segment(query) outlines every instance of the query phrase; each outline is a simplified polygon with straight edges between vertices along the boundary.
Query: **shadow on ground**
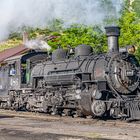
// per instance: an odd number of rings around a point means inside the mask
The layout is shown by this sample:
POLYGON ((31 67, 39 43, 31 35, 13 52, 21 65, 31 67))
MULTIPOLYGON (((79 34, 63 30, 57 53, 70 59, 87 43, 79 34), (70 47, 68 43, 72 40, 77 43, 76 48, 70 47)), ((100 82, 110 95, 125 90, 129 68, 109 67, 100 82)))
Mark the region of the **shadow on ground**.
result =
POLYGON ((14 116, 2 115, 0 115, 0 119, 9 118, 14 118, 14 116))
POLYGON ((81 137, 77 136, 65 135, 58 134, 48 133, 44 133, 34 134, 27 131, 11 130, 5 129, 1 129, 0 134, 0 140, 10 140, 8 139, 13 140, 110 140, 112 139, 97 138, 93 138, 81 137))

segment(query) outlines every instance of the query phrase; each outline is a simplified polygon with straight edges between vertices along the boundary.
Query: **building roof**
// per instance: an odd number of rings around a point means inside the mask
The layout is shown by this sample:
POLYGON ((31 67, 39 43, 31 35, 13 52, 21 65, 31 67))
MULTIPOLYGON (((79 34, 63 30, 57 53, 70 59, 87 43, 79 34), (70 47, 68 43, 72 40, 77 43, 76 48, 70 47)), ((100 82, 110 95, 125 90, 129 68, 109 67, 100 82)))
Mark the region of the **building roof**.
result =
POLYGON ((4 61, 6 59, 13 56, 20 55, 30 50, 23 45, 18 45, 20 46, 17 46, 13 48, 7 49, 1 52, 0 53, 0 63, 4 61))

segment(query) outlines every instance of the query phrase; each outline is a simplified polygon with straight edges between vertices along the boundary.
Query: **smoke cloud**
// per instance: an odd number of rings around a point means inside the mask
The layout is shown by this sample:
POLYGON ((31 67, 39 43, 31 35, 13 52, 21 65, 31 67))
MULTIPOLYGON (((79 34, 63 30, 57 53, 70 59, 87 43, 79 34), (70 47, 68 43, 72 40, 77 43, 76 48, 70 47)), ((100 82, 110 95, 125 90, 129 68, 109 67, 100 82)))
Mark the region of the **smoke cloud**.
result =
POLYGON ((48 43, 42 40, 36 39, 35 40, 31 40, 27 41, 24 43, 25 47, 32 49, 47 49, 47 51, 50 51, 51 49, 51 47, 47 44, 48 43))
POLYGON ((18 29, 24 26, 34 27, 35 28, 37 27, 42 28, 49 25, 50 22, 54 19, 62 19, 64 22, 64 26, 66 27, 74 23, 89 25, 102 24, 102 23, 105 18, 109 13, 112 14, 117 17, 119 16, 119 11, 121 7, 122 3, 123 0, 110 0, 113 4, 113 9, 110 13, 110 9, 101 7, 101 3, 105 2, 107 0, 0 0, 0 41, 6 39, 9 35, 10 33, 14 31, 18 31, 18 29))

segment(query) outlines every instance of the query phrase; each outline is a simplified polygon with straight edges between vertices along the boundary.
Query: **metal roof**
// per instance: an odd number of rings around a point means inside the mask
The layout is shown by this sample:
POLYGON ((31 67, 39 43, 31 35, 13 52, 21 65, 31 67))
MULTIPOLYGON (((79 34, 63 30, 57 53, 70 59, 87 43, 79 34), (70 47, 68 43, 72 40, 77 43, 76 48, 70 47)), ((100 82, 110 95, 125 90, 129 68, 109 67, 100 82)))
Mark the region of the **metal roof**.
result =
POLYGON ((0 53, 0 63, 1 63, 5 60, 11 57, 18 55, 20 55, 30 50, 23 45, 18 45, 20 46, 17 46, 13 48, 8 49, 1 52, 0 53))

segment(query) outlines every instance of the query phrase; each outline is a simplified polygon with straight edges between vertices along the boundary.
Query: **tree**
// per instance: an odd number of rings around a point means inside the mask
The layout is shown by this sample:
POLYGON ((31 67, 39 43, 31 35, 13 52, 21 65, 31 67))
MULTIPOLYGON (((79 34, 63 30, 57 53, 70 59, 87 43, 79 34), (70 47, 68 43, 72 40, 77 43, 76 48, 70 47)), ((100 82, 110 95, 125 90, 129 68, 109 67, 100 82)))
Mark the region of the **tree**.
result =
POLYGON ((106 51, 106 47, 107 48, 105 44, 106 44, 106 38, 102 31, 98 26, 92 27, 81 25, 72 25, 71 27, 63 30, 63 32, 58 34, 59 37, 53 40, 48 41, 48 44, 54 48, 57 48, 55 47, 60 46, 64 48, 67 48, 68 46, 75 47, 78 45, 82 44, 86 44, 92 46, 95 52, 97 52, 106 51))
POLYGON ((119 21, 119 25, 121 28, 121 35, 119 40, 121 48, 122 47, 129 45, 135 45, 137 49, 136 54, 136 55, 140 61, 140 23, 138 21, 138 16, 136 12, 132 10, 130 12, 130 5, 131 7, 130 2, 129 4, 127 0, 125 6, 125 7, 122 11, 122 15, 119 21))
POLYGON ((104 24, 107 25, 111 25, 116 23, 118 19, 118 17, 117 12, 118 14, 116 7, 116 6, 113 2, 112 0, 101 0, 100 3, 101 9, 104 15, 105 15, 104 20, 104 24))

